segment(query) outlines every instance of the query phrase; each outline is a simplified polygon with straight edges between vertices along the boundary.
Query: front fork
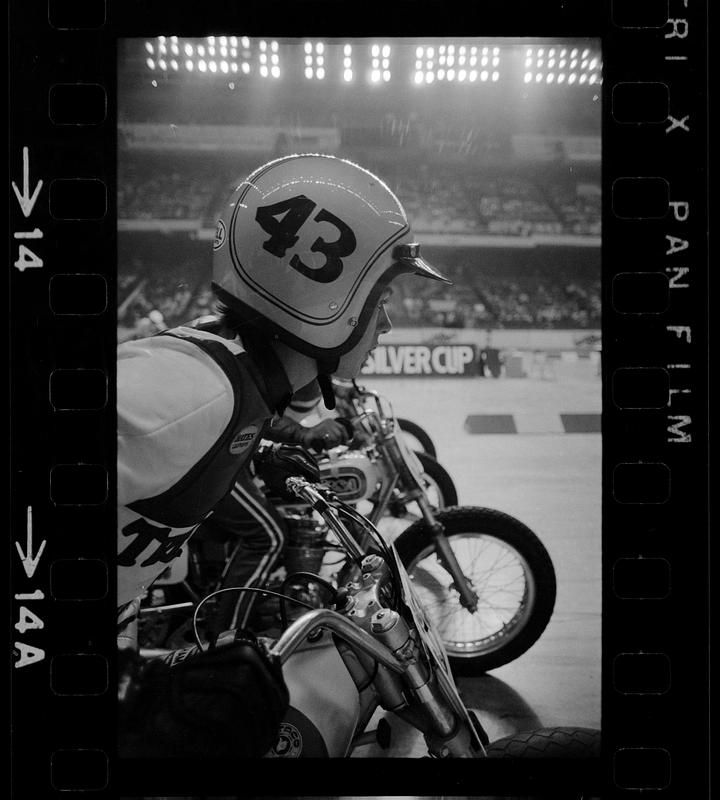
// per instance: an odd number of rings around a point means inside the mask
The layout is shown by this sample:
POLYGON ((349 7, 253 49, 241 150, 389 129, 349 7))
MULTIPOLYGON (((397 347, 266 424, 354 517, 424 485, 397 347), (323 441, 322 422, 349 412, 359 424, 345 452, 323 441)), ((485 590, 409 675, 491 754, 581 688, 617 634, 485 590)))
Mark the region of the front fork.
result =
POLYGON ((466 578, 452 549, 448 538, 445 534, 445 529, 441 522, 436 519, 433 509, 423 491, 415 499, 421 510, 424 519, 430 530, 439 562, 453 579, 454 585, 460 596, 460 604, 472 614, 477 610, 479 599, 477 594, 474 590, 470 581, 466 578))

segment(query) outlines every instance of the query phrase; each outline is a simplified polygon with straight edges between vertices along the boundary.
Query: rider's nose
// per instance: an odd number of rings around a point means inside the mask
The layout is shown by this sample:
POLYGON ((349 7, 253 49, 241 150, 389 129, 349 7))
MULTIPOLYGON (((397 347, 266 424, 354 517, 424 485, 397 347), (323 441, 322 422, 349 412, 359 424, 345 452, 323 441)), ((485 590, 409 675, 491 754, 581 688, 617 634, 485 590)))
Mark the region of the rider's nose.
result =
POLYGON ((383 305, 378 316, 377 329, 378 335, 388 333, 392 330, 392 323, 390 319, 385 306, 383 305))

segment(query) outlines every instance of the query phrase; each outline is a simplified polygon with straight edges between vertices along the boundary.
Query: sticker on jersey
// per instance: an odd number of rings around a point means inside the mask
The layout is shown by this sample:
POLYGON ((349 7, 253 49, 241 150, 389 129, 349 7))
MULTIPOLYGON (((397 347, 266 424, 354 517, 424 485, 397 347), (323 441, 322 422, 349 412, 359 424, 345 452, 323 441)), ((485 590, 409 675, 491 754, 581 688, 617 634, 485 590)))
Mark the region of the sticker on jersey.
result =
POLYGON ((271 749, 268 754, 269 757, 282 758, 296 758, 300 756, 303 748, 303 741, 302 736, 298 728, 288 722, 283 722, 280 727, 277 743, 271 749))
POLYGON ((219 219, 217 223, 213 245, 213 250, 217 250, 222 247, 226 239, 226 227, 223 220, 219 219))
POLYGON ((255 438, 258 432, 258 426, 252 425, 240 431, 233 439, 229 448, 231 454, 236 455, 240 454, 248 448, 255 438))

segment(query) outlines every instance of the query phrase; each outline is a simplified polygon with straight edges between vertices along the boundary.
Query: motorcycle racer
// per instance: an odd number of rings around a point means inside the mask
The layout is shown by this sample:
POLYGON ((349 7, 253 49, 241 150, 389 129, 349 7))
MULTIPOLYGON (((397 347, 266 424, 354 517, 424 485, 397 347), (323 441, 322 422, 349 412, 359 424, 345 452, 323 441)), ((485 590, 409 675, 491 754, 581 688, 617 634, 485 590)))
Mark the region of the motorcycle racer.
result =
MULTIPOLYGON (((121 663, 132 664, 138 600, 203 522, 209 521, 222 500, 233 497, 233 487, 275 419, 283 414, 295 391, 317 378, 328 406, 333 404, 330 376, 353 378, 390 324, 384 308, 393 278, 405 272, 448 282, 421 257, 402 205, 379 177, 348 161, 325 155, 304 154, 279 158, 257 169, 235 189, 218 223, 213 256, 213 289, 221 305, 218 322, 207 326, 181 326, 149 338, 127 342, 118 347, 117 398, 118 430, 118 596, 121 663)), ((267 750, 287 704, 287 691, 280 673, 250 634, 243 633, 223 662, 224 690, 206 691, 219 667, 213 651, 194 656, 192 668, 152 665, 151 677, 135 679, 141 690, 132 692, 128 670, 121 670, 120 696, 130 705, 126 753, 183 756, 197 754, 204 742, 216 755, 261 755, 267 750), (154 686, 153 703, 147 703, 147 684, 154 686), (227 735, 232 727, 243 728, 243 735, 227 735)))

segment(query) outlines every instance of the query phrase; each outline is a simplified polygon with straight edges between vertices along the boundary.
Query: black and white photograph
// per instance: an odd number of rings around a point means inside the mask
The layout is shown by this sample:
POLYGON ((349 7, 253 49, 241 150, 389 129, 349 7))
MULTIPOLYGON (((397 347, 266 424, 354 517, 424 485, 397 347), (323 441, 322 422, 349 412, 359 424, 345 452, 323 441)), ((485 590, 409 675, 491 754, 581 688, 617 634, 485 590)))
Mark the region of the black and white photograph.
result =
POLYGON ((120 753, 129 757, 417 758, 598 756, 601 725, 601 303, 600 299, 602 54, 599 40, 559 38, 257 38, 237 32, 193 38, 169 35, 118 41, 118 273, 118 598, 121 648, 120 753))

